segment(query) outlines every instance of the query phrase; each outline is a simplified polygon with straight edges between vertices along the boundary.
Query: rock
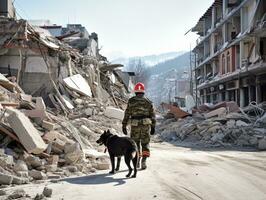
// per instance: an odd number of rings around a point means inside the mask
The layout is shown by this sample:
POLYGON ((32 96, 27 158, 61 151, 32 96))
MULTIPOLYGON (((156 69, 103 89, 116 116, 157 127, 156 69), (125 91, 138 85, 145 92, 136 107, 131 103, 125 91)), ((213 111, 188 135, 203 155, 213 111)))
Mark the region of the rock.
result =
POLYGON ((212 133, 216 133, 221 129, 220 125, 215 125, 217 126, 214 126, 208 129, 207 132, 207 133, 212 134, 212 133))
POLYGON ((16 173, 18 177, 27 178, 29 177, 28 172, 29 171, 20 171, 16 172, 16 173))
POLYGON ((91 136, 95 133, 89 129, 89 128, 84 125, 82 125, 79 129, 79 131, 85 135, 90 136, 91 136))
POLYGON ((17 199, 22 198, 26 196, 26 192, 22 189, 21 189, 14 191, 10 196, 9 194, 8 199, 17 199))
POLYGON ((46 197, 50 198, 52 195, 53 190, 47 187, 45 187, 42 194, 46 197))
POLYGON ((95 111, 95 110, 91 108, 88 108, 84 110, 84 113, 89 116, 90 116, 94 115, 95 111))
POLYGON ((107 107, 104 113, 104 115, 110 118, 114 118, 116 119, 123 120, 124 116, 124 112, 123 110, 112 107, 107 107))
POLYGON ((178 128, 177 135, 179 138, 180 136, 182 140, 186 138, 185 137, 195 130, 197 127, 195 124, 187 123, 188 124, 184 124, 182 127, 178 128))
POLYGON ((29 119, 29 118, 24 115, 23 113, 18 110, 12 108, 8 108, 7 111, 10 115, 7 118, 7 120, 14 131, 25 148, 29 153, 39 154, 43 152, 47 147, 40 135, 38 131, 33 125, 29 119))
POLYGON ((53 172, 57 171, 57 167, 58 169, 57 165, 46 165, 45 167, 45 171, 48 172, 53 172))
POLYGON ((221 132, 217 132, 219 133, 215 133, 212 137, 211 140, 214 142, 218 142, 223 140, 224 136, 225 135, 221 132))
POLYGON ((254 137, 250 138, 249 142, 252 146, 256 147, 258 144, 258 138, 257 137, 254 137))
POLYGON ((26 159, 26 161, 25 159, 27 165, 33 168, 37 168, 43 165, 44 164, 40 158, 32 155, 29 155, 26 159))
POLYGON ((10 185, 11 184, 13 180, 13 176, 11 175, 5 174, 1 172, 0 173, 0 185, 10 185))
POLYGON ((260 139, 258 143, 258 149, 261 150, 266 150, 266 138, 262 138, 264 139, 260 139))
POLYGON ((42 194, 37 194, 34 198, 34 200, 45 200, 47 198, 42 194))
POLYGON ((4 196, 8 194, 7 193, 5 190, 0 190, 0 196, 4 196))
POLYGON ((226 108, 222 107, 220 108, 219 108, 215 110, 209 112, 205 114, 205 118, 209 119, 210 118, 217 116, 219 117, 226 114, 227 111, 226 108))
POLYGON ((13 166, 14 162, 13 156, 9 155, 6 155, 6 154, 0 157, 0 166, 5 167, 3 168, 8 167, 9 167, 13 166))
POLYGON ((109 163, 98 163, 97 165, 97 169, 100 170, 105 170, 109 169, 109 163))
POLYGON ((47 130, 51 131, 55 129, 56 124, 43 120, 42 125, 42 127, 46 129, 47 130))
POLYGON ((5 154, 5 149, 1 148, 0 149, 0 156, 6 155, 5 154))
POLYGON ((234 121, 236 120, 228 120, 226 124, 228 128, 233 128, 234 127, 236 122, 234 121))
POLYGON ((42 97, 37 97, 36 100, 36 109, 39 110, 46 110, 46 106, 44 102, 42 97))
POLYGON ((78 171, 78 168, 75 166, 69 166, 65 167, 65 169, 72 173, 74 173, 78 171))
POLYGON ((74 102, 75 104, 79 105, 83 104, 83 100, 81 99, 75 99, 74 102))
POLYGON ((14 166, 13 170, 16 172, 24 171, 28 171, 28 168, 25 162, 21 160, 18 160, 14 166))
POLYGON ((65 145, 65 149, 64 150, 65 154, 64 158, 68 164, 72 164, 77 162, 83 158, 84 156, 83 151, 81 151, 80 146, 78 143, 73 143, 75 144, 71 144, 65 145))
POLYGON ((30 175, 33 179, 38 180, 42 180, 47 178, 45 174, 43 172, 35 170, 31 170, 30 172, 29 170, 29 177, 30 175))
POLYGON ((244 127, 249 126, 247 123, 240 120, 237 120, 236 122, 236 126, 239 127, 244 127))

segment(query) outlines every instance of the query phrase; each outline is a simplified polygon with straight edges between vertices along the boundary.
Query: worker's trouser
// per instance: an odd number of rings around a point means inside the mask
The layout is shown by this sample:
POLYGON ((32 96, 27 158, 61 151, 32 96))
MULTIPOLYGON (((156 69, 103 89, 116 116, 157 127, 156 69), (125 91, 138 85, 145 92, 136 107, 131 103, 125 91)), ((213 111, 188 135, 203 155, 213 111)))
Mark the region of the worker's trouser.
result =
POLYGON ((131 137, 136 143, 138 147, 139 155, 143 157, 149 157, 150 155, 150 150, 149 146, 150 140, 150 125, 140 125, 138 126, 131 126, 131 137))

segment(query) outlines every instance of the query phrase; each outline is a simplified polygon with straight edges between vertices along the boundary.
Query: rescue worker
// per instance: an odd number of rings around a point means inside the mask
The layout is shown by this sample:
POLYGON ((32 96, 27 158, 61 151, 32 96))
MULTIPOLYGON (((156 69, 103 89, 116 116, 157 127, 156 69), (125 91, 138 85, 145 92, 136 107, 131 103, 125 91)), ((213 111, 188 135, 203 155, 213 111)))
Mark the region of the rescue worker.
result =
POLYGON ((144 96, 145 92, 145 87, 143 83, 137 83, 134 88, 135 96, 129 99, 122 123, 123 134, 127 135, 127 127, 128 123, 131 127, 131 134, 130 136, 137 144, 140 157, 138 164, 138 169, 140 166, 140 160, 141 158, 141 169, 147 169, 146 161, 149 156, 150 158, 150 150, 149 146, 150 140, 150 135, 153 135, 155 132, 155 126, 156 122, 155 118, 155 114, 152 103, 149 99, 144 96))

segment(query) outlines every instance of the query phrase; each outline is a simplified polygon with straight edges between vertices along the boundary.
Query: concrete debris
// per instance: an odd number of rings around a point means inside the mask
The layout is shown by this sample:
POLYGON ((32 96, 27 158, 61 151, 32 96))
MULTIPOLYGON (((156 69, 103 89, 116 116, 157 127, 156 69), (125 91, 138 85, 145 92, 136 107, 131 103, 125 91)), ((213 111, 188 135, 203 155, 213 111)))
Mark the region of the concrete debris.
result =
POLYGON ((205 114, 205 116, 207 119, 210 118, 217 116, 218 117, 226 114, 226 108, 222 107, 223 108, 218 108, 218 109, 211 111, 210 112, 205 114))
POLYGON ((9 195, 7 199, 11 199, 9 200, 14 199, 20 199, 24 197, 26 197, 26 192, 22 189, 20 189, 13 192, 13 193, 9 195))
POLYGON ((213 110, 208 110, 201 114, 198 112, 194 113, 190 116, 185 118, 176 120, 173 115, 173 119, 168 119, 169 117, 160 120, 160 124, 157 129, 158 137, 166 141, 189 143, 193 142, 194 144, 201 145, 209 147, 226 146, 232 146, 249 147, 256 148, 260 150, 266 150, 266 132, 264 123, 259 123, 258 121, 262 122, 261 118, 254 119, 249 115, 243 112, 242 113, 234 112, 238 110, 234 103, 230 103, 232 112, 229 112, 227 108, 223 107, 218 108, 213 110))
POLYGON ((79 93, 80 94, 90 97, 92 96, 91 88, 90 87, 86 81, 80 74, 77 74, 75 75, 64 79, 64 82, 68 88, 73 90, 79 93))
POLYGON ((29 172, 29 176, 36 180, 41 180, 46 179, 46 175, 41 171, 36 170, 32 170, 30 171, 29 172))
POLYGON ((42 194, 46 197, 50 198, 52 195, 53 190, 47 187, 45 187, 42 194))
POLYGON ((11 184, 13 180, 13 176, 8 174, 3 174, 5 173, 0 172, 0 184, 3 185, 10 185, 11 184))
POLYGON ((5 190, 0 190, 0 196, 4 196, 8 194, 7 193, 5 190))
MULTIPOLYGON (((39 27, 32 27, 25 19, 18 20, 2 17, 0 21, 0 39, 2 54, 0 62, 4 72, 11 72, 6 75, 0 73, 0 163, 0 185, 25 184, 31 181, 42 180, 48 178, 60 178, 88 174, 94 172, 98 169, 109 169, 109 162, 107 154, 101 153, 105 150, 96 144, 99 134, 108 129, 117 134, 121 134, 121 121, 124 114, 123 110, 129 97, 130 90, 115 70, 122 65, 111 65, 104 56, 100 55, 98 45, 98 36, 94 33, 94 37, 88 36, 84 49, 76 49, 70 38, 64 39, 60 37, 54 37, 39 27), (8 50, 12 47, 12 52, 8 50)), ((37 198, 45 199, 47 195, 39 195, 37 198)))
POLYGON ((10 125, 20 140, 23 145, 29 153, 39 154, 43 152, 47 147, 47 146, 44 142, 40 136, 39 132, 37 130, 33 125, 29 119, 21 112, 17 110, 9 108, 8 111, 10 115, 7 119, 10 125))
POLYGON ((42 194, 37 194, 34 198, 34 200, 45 200, 47 198, 42 194))
POLYGON ((124 115, 124 111, 123 110, 112 107, 107 107, 104 114, 106 114, 104 115, 110 118, 113 118, 123 120, 124 115))

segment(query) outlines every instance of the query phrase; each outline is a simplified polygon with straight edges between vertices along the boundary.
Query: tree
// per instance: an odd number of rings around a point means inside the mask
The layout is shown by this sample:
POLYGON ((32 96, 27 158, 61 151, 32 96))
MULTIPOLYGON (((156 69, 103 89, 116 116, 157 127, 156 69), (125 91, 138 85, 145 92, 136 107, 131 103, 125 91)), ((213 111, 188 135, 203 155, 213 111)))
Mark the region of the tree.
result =
POLYGON ((135 78, 136 82, 141 82, 145 84, 148 82, 149 76, 149 71, 147 67, 143 61, 142 62, 141 58, 137 59, 135 58, 130 60, 128 66, 128 70, 131 71, 135 72, 135 78))

